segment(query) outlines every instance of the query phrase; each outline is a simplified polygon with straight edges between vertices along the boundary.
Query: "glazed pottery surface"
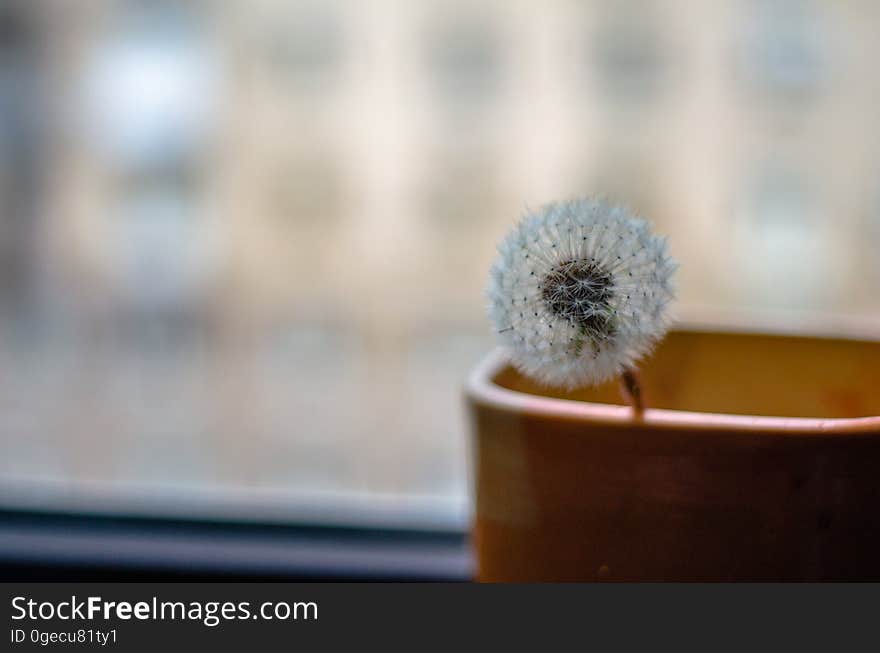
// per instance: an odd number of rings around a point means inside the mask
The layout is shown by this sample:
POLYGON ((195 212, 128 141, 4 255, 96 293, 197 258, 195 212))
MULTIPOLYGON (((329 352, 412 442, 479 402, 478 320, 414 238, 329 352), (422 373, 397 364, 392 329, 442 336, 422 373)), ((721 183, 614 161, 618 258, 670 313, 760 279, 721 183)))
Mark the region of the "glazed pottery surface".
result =
POLYGON ((500 351, 491 354, 468 380, 467 397, 474 431, 475 543, 480 581, 570 581, 880 580, 880 341, 683 330, 671 333, 641 369, 649 409, 640 421, 620 401, 616 384, 570 393, 540 387, 511 368, 500 351))

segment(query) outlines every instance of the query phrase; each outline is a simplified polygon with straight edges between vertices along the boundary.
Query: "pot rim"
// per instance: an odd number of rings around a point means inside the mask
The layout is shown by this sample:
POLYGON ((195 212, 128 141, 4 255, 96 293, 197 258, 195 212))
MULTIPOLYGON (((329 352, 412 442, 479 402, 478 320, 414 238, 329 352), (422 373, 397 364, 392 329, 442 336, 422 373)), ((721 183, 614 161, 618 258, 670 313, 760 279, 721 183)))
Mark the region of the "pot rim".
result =
MULTIPOLYGON (((705 431, 737 433, 764 433, 788 436, 880 436, 880 415, 854 418, 814 418, 727 414, 668 409, 647 408, 639 424, 651 430, 705 431)), ((597 424, 609 427, 630 428, 634 425, 631 409, 626 406, 547 397, 508 389, 496 384, 493 379, 510 363, 502 348, 498 347, 483 358, 469 375, 465 385, 465 395, 470 402, 508 412, 597 424)), ((679 331, 737 334, 745 332, 735 329, 720 329, 710 330, 680 326, 675 329, 679 331)), ((766 335, 784 335, 770 331, 766 335)))

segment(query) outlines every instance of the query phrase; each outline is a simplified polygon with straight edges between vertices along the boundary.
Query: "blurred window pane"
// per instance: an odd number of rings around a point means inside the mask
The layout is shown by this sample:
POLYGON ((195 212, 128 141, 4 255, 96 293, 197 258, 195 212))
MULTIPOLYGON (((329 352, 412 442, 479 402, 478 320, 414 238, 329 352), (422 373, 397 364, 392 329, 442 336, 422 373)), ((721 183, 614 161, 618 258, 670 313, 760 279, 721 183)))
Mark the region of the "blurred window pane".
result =
POLYGON ((370 521, 464 527, 469 509, 467 421, 460 400, 461 381, 494 340, 485 318, 483 290, 496 243, 526 207, 585 194, 606 194, 654 218, 680 263, 680 305, 786 309, 880 315, 877 165, 880 145, 872 134, 880 97, 876 69, 879 3, 787 0, 468 2, 266 0, 192 3, 103 0, 78 3, 15 0, 0 8, 0 371, 0 500, 5 504, 309 521, 370 521))

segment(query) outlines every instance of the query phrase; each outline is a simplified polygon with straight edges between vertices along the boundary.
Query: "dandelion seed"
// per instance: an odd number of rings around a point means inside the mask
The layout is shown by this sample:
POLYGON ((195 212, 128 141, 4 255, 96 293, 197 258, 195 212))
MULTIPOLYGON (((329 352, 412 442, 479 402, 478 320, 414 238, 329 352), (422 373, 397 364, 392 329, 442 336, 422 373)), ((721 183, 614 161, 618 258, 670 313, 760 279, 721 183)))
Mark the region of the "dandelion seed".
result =
POLYGON ((673 297, 672 276, 677 266, 667 254, 665 239, 652 235, 648 223, 624 209, 599 200, 585 199, 547 205, 527 215, 499 246, 499 256, 492 269, 488 291, 490 318, 497 328, 499 338, 514 365, 524 373, 546 384, 571 388, 605 382, 624 374, 662 338, 669 325, 665 310, 673 297), (521 297, 535 310, 525 314, 510 309, 510 297, 521 297))

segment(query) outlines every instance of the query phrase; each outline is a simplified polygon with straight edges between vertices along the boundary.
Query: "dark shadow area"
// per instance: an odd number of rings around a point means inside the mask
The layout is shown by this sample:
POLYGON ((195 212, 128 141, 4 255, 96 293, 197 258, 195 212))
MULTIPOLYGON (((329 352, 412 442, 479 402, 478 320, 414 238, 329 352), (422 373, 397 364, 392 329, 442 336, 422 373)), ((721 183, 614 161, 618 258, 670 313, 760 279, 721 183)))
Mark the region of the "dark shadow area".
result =
POLYGON ((465 532, 454 532, 235 523, 231 522, 118 517, 10 511, 1 511, 0 516, 0 577, 7 581, 307 581, 469 581, 472 576, 471 556, 465 532))

